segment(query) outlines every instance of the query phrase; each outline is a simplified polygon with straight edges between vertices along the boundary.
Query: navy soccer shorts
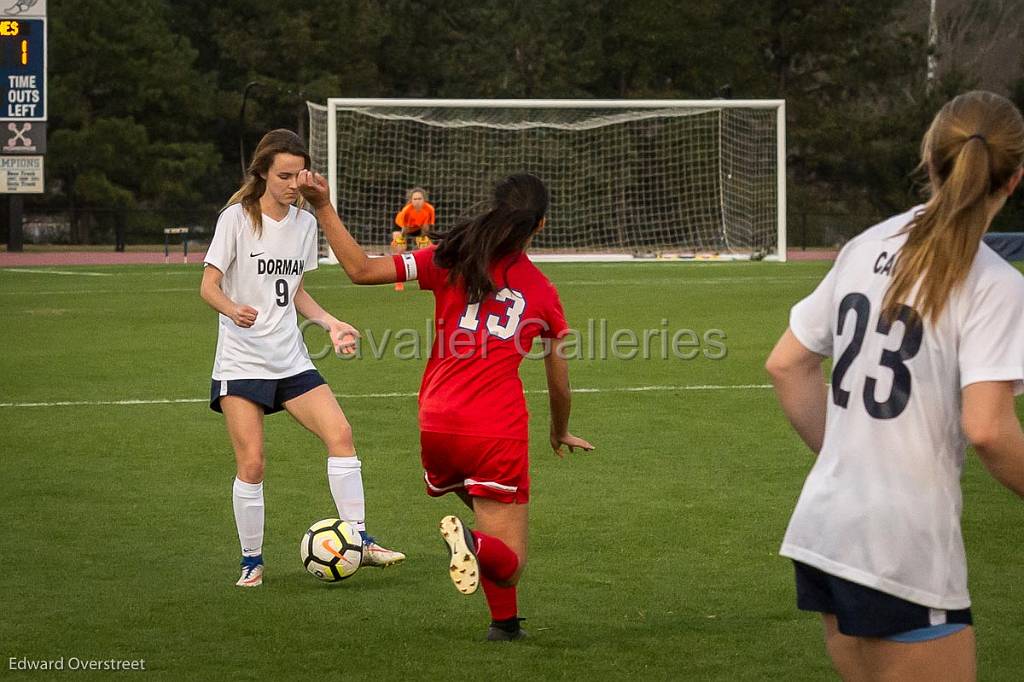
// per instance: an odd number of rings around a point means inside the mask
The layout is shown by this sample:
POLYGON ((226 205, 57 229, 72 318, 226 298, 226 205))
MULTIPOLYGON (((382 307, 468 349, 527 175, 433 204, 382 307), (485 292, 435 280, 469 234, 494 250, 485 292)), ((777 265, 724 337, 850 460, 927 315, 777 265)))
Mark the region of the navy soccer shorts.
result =
POLYGON ((794 560, 798 609, 832 614, 836 617, 840 633, 851 636, 885 638, 939 625, 972 625, 971 609, 953 610, 932 609, 835 576, 803 563, 794 560))
POLYGON ((211 380, 210 409, 221 413, 220 398, 227 395, 243 397, 263 407, 265 414, 270 414, 283 410, 283 403, 327 383, 317 370, 311 369, 283 379, 257 379, 211 380))

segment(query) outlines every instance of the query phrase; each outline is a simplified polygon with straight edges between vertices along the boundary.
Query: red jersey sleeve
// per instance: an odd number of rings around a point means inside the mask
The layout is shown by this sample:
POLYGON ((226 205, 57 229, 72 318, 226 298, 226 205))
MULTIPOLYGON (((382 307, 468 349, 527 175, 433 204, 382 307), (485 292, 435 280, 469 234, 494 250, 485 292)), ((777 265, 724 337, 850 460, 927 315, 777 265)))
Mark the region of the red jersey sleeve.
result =
POLYGON ((550 299, 546 307, 544 317, 548 327, 540 333, 543 338, 552 338, 559 339, 566 335, 570 330, 565 318, 564 311, 557 290, 553 285, 549 284, 550 294, 550 299))
POLYGON ((396 271, 397 281, 401 282, 414 280, 418 280, 421 290, 432 290, 445 280, 447 274, 446 270, 437 266, 434 262, 434 248, 426 248, 410 253, 408 252, 392 256, 396 271))

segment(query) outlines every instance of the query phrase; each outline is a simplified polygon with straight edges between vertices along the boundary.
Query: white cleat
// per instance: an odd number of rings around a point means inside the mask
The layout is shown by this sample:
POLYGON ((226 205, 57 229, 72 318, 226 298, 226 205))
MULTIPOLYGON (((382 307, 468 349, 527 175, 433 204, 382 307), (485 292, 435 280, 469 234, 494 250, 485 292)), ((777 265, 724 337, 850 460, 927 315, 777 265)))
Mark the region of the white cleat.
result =
POLYGON ((242 571, 240 577, 235 586, 244 587, 256 587, 262 585, 262 581, 264 568, 262 562, 248 562, 247 564, 243 558, 242 571))
POLYGON ((477 591, 480 582, 478 561, 475 552, 475 541, 471 533, 457 516, 451 515, 443 518, 440 523, 440 533, 449 550, 450 558, 449 575, 453 583, 460 593, 468 595, 477 591))
POLYGON ((406 554, 385 548, 380 545, 370 536, 364 536, 364 540, 361 563, 361 566, 377 567, 382 568, 395 565, 400 563, 406 559, 406 554))

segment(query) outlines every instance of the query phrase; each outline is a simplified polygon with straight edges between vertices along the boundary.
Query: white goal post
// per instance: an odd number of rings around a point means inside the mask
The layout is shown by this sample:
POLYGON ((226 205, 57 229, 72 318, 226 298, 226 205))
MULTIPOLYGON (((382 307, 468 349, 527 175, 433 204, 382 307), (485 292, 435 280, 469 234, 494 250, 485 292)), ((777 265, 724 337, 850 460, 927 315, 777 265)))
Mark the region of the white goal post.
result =
MULTIPOLYGON (((785 100, 491 100, 330 98, 325 105, 309 102, 309 146, 314 168, 328 177, 332 199, 356 240, 370 248, 385 248, 391 240, 394 216, 404 204, 407 189, 423 186, 437 212, 437 229, 443 230, 483 199, 497 178, 524 170, 542 177, 552 193, 547 225, 530 245, 533 258, 575 260, 786 259, 785 100)), ((325 244, 321 254, 336 263, 325 244)))

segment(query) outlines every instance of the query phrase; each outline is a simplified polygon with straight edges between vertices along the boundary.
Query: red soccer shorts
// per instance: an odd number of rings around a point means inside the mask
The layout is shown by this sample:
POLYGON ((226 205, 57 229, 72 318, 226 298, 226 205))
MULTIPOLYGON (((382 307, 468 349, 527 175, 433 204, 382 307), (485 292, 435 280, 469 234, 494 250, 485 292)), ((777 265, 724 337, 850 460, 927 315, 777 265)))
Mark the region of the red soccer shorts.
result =
POLYGON ((464 489, 471 496, 486 497, 505 503, 526 504, 529 498, 528 441, 422 431, 421 435, 421 458, 428 495, 437 497, 464 489))

